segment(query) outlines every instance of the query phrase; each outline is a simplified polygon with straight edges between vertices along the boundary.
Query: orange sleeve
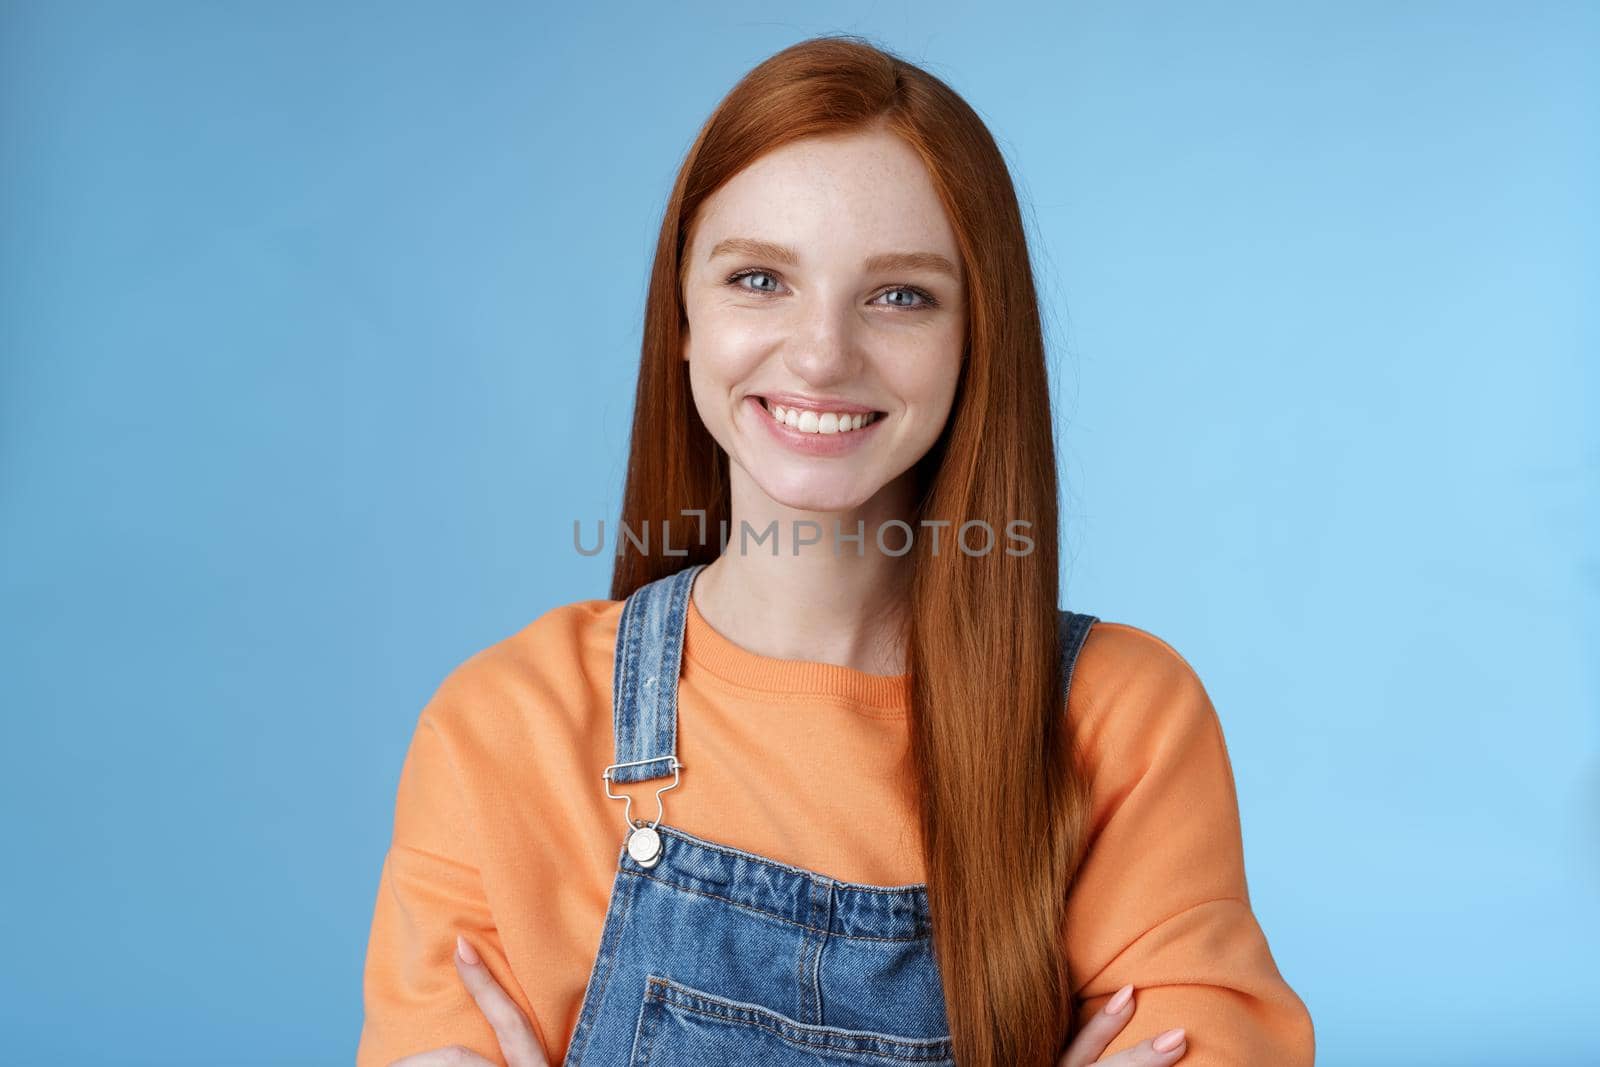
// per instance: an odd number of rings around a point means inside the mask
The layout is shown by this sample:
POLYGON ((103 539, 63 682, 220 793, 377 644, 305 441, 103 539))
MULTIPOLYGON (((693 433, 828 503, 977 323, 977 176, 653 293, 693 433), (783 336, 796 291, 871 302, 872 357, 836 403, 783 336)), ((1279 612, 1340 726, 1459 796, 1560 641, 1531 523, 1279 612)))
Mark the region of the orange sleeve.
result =
POLYGON ((1120 624, 1099 624, 1081 654, 1092 663, 1084 693, 1070 698, 1081 721, 1078 732, 1092 780, 1091 844, 1068 901, 1068 939, 1079 1027, 1124 983, 1135 986, 1135 1014, 1105 1052, 1108 1056, 1177 1026, 1187 1030, 1183 1067, 1310 1067, 1314 1052, 1313 1024, 1306 1007, 1280 974, 1248 898, 1235 779, 1218 717, 1198 676, 1176 651, 1150 633, 1120 624))
POLYGON ((457 932, 467 935, 496 980, 532 1020, 524 995, 511 975, 502 944, 488 906, 475 853, 476 838, 465 798, 461 758, 437 716, 451 681, 447 681, 419 718, 399 779, 392 841, 381 871, 364 970, 364 1019, 356 1057, 357 1067, 384 1067, 401 1057, 450 1045, 462 1045, 500 1065, 505 1063, 493 1031, 458 974, 453 959, 457 932))

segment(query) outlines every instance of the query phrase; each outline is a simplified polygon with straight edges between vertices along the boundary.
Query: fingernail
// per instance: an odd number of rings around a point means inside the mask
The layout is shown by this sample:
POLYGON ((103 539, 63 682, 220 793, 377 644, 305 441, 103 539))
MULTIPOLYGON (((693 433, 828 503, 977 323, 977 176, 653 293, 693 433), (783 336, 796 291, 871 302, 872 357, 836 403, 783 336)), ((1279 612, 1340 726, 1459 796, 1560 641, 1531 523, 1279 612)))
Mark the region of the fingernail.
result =
POLYGON ((1105 1005, 1105 1012, 1110 1015, 1115 1015, 1122 1011, 1131 1000, 1133 992, 1133 986, 1129 984, 1121 988, 1105 1005))
POLYGON ((475 965, 481 962, 476 952, 463 936, 458 934, 457 939, 457 954, 466 964, 475 965))
POLYGON ((1176 1028, 1163 1033, 1153 1040, 1152 1046, 1156 1051, 1165 1052, 1175 1049, 1184 1039, 1185 1031, 1181 1028, 1176 1028))

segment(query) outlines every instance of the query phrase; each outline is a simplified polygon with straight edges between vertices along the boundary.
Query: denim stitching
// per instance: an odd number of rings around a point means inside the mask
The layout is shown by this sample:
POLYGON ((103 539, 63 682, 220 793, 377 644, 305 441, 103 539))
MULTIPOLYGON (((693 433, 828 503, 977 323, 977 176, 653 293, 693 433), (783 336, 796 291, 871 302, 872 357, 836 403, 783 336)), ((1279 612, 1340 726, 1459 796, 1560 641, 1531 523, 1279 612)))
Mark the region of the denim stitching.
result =
MULTIPOLYGON (((597 972, 604 960, 605 972, 591 1006, 586 993, 581 1010, 579 1029, 588 1026, 580 1046, 576 1044, 568 1049, 568 1054, 564 1061, 564 1067, 575 1067, 580 1064, 592 1038, 596 1022, 601 1013, 605 992, 615 971, 618 945, 626 928, 637 893, 630 883, 627 888, 615 930, 603 929, 601 946, 594 967, 597 972), (607 944, 606 937, 611 937, 611 944, 607 944), (573 1058, 575 1047, 577 1059, 573 1058)), ((613 885, 613 894, 626 885, 619 878, 613 885)), ((619 851, 619 875, 629 873, 620 868, 621 856, 619 851)), ((589 979, 592 985, 594 971, 589 979)), ((608 906, 608 918, 612 912, 608 906)))
MULTIPOLYGON (((663 824, 659 829, 665 834, 678 837, 692 844, 752 862, 792 873, 811 881, 817 881, 817 874, 799 867, 702 838, 663 824)), ((886 887, 835 880, 835 886, 856 893, 870 893, 882 895, 896 895, 919 896, 926 892, 926 883, 917 883, 894 887, 886 887)))
POLYGON ((782 1040, 849 1055, 886 1057, 907 1062, 925 1063, 949 1061, 949 1038, 914 1039, 897 1037, 873 1031, 840 1031, 836 1034, 817 1033, 818 1028, 786 1019, 778 1013, 761 1007, 735 1004, 657 976, 647 984, 646 998, 713 1019, 741 1023, 771 1032, 782 1040))
POLYGON ((832 937, 855 941, 895 943, 913 943, 927 941, 929 937, 925 934, 903 937, 886 937, 830 931, 820 931, 806 923, 797 921, 763 908, 642 871, 623 869, 619 873, 633 878, 649 880, 685 892, 721 901, 745 911, 779 922, 818 933, 826 933, 832 937))

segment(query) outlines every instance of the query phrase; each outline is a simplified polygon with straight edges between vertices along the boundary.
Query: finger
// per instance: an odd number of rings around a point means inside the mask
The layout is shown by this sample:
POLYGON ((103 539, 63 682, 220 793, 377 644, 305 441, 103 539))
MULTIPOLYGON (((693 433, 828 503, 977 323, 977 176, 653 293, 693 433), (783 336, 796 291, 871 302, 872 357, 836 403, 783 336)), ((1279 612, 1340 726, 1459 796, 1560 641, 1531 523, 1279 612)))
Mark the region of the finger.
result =
POLYGON ((1096 1061, 1089 1067, 1166 1067, 1179 1061, 1188 1049, 1185 1031, 1180 1028, 1167 1031, 1108 1058, 1096 1061))
POLYGON ((1113 1038, 1123 1030, 1133 1015, 1133 987, 1130 983, 1117 991, 1100 1010, 1094 1013, 1074 1037, 1058 1062, 1057 1067, 1087 1067, 1102 1055, 1113 1038))
POLYGON ((549 1067, 548 1061, 526 1016, 497 983, 472 946, 463 936, 458 935, 455 961, 458 972, 494 1031, 508 1067, 549 1067))
POLYGON ((463 1046, 456 1045, 410 1055, 392 1063, 388 1067, 495 1067, 493 1062, 463 1046))

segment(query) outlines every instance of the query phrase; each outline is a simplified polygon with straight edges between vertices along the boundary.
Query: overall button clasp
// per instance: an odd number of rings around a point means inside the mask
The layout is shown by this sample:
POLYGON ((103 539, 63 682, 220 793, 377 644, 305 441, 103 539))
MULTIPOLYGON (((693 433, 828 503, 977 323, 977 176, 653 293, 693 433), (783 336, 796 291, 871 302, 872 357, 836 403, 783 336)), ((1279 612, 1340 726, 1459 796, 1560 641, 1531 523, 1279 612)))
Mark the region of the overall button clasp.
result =
POLYGON ((673 755, 612 764, 606 767, 602 776, 607 796, 612 799, 621 799, 625 801, 624 817, 628 830, 625 840, 628 853, 632 859, 642 867, 651 868, 659 862, 663 847, 663 841, 657 829, 664 815, 664 801, 662 795, 678 785, 683 764, 673 755), (612 793, 611 785, 615 781, 614 773, 618 768, 670 761, 673 774, 671 783, 655 791, 659 812, 651 823, 631 819, 631 795, 612 793))

